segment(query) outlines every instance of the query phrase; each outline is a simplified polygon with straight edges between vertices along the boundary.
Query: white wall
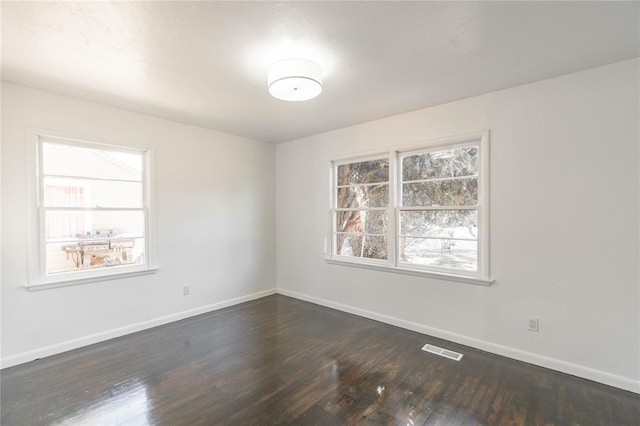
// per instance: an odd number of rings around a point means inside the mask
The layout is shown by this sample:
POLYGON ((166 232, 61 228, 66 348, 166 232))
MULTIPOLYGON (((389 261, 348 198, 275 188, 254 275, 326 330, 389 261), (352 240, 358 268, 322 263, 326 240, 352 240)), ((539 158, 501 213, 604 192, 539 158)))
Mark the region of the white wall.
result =
POLYGON ((278 145, 276 150, 277 268, 279 292, 374 318, 635 391, 640 393, 639 192, 639 61, 632 60, 371 122, 278 145), (496 283, 485 287, 328 264, 323 260, 328 221, 330 159, 355 153, 380 150, 400 144, 486 129, 491 130, 491 274, 496 283), (540 333, 527 332, 527 315, 540 317, 540 333))
POLYGON ((392 117, 274 146, 267 144, 2 82, 1 314, 3 367, 270 293, 275 285, 275 225, 277 217, 277 271, 278 291, 628 389, 640 392, 639 165, 639 60, 633 60, 392 117), (327 264, 323 259, 328 219, 328 178, 330 158, 485 129, 491 129, 491 269, 495 284, 485 287, 327 264), (26 292, 27 251, 26 126, 44 128, 156 149, 157 258, 160 270, 154 275, 34 292, 26 292), (540 333, 526 332, 526 316, 540 316, 540 333), (191 296, 182 296, 182 284, 191 285, 191 296))
POLYGON ((156 118, 8 83, 2 83, 2 353, 3 367, 76 347, 272 292, 275 286, 275 149, 273 145, 156 118), (155 149, 157 273, 153 275, 33 292, 27 291, 24 286, 27 282, 27 144, 25 130, 27 126, 49 129, 116 143, 155 149), (187 283, 192 295, 183 297, 181 287, 187 283))

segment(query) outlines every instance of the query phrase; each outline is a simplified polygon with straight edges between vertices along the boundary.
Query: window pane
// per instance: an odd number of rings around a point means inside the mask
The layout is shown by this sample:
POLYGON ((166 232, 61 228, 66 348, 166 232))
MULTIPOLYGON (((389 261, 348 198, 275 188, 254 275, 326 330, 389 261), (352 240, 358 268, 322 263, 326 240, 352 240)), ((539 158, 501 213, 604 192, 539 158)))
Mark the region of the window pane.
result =
POLYGON ((141 182, 133 182, 98 180, 92 180, 73 178, 44 177, 44 206, 51 207, 108 207, 141 208, 143 204, 143 191, 141 182))
POLYGON ((373 236, 365 235, 364 240, 364 244, 363 257, 367 258, 376 259, 387 259, 387 242, 386 237, 380 236, 373 236))
POLYGON ((337 208, 387 207, 389 202, 389 192, 388 184, 382 184, 380 185, 364 186, 358 185, 358 186, 338 188, 337 195, 337 208))
POLYGON ((336 252, 335 254, 343 256, 361 257, 362 251, 363 235, 337 234, 335 235, 336 241, 336 252))
POLYGON ((473 176, 478 174, 478 147, 465 147, 404 157, 402 160, 402 171, 403 181, 421 180, 425 179, 449 177, 473 176))
POLYGON ((381 236, 342 234, 335 234, 336 248, 336 255, 364 258, 377 259, 387 259, 387 242, 386 237, 381 236))
POLYGON ((144 235, 144 211, 65 211, 47 210, 45 214, 45 241, 60 239, 91 238, 103 238, 107 236, 139 237, 144 235))
POLYGON ((43 143, 43 174, 52 175, 112 179, 142 181, 143 153, 128 153, 53 143, 43 143))
POLYGON ((437 211, 400 211, 400 228, 402 236, 456 238, 473 239, 477 239, 477 233, 478 215, 476 210, 441 210, 437 211))
POLYGON ((143 238, 106 238, 102 239, 86 239, 73 242, 46 243, 46 275, 60 273, 137 264, 144 264, 144 253, 145 243, 143 238))
POLYGON ((453 269, 468 271, 477 271, 477 242, 473 241, 458 241, 446 239, 401 238, 400 239, 400 258, 402 262, 412 263, 411 264, 453 269))
POLYGON ((341 165, 337 167, 337 181, 339 186, 345 185, 371 183, 388 182, 389 178, 389 163, 388 159, 379 159, 370 161, 360 162, 341 165))
POLYGON ((75 185, 71 182, 53 182, 51 179, 45 178, 44 182, 44 206, 71 207, 85 207, 85 201, 87 198, 87 188, 81 185, 75 185))
POLYGON ((77 211, 54 211, 45 213, 45 240, 62 239, 74 238, 85 233, 86 226, 85 225, 86 213, 77 211))
POLYGON ((478 183, 477 178, 473 178, 454 180, 444 180, 415 183, 404 183, 402 186, 402 200, 403 206, 470 206, 477 205, 478 201, 478 183))
POLYGON ((388 216, 387 211, 338 211, 336 214, 336 232, 355 233, 380 234, 386 234, 387 230, 388 216))

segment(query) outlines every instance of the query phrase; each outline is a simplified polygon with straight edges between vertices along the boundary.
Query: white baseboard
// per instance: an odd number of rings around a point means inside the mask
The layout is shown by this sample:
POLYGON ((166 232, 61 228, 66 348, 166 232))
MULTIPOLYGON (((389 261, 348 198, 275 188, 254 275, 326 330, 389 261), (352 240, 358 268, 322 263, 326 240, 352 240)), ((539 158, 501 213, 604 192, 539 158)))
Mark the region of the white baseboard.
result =
POLYGON ((316 297, 277 287, 277 293, 316 304, 385 323, 431 336, 447 340, 495 354, 576 376, 639 394, 640 394, 640 381, 556 359, 510 347, 493 343, 463 335, 378 313, 316 297))
POLYGON ((200 307, 160 317, 130 325, 94 334, 25 352, 3 358, 0 362, 1 368, 6 368, 38 359, 97 343, 136 332, 173 322, 205 313, 275 294, 276 288, 271 289, 200 307))

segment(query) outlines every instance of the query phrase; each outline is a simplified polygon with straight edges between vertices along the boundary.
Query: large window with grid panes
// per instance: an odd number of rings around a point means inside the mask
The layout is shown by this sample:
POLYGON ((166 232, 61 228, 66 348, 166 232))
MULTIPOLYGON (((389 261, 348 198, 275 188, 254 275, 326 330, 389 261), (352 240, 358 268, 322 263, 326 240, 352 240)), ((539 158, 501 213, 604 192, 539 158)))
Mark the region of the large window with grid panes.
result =
POLYGON ((38 253, 32 255, 38 259, 36 284, 113 275, 149 269, 149 151, 48 136, 38 135, 36 143, 37 186, 36 204, 38 253))
POLYGON ((331 236, 331 259, 356 264, 381 266, 401 270, 469 277, 488 281, 488 131, 477 134, 426 142, 384 153, 339 159, 332 163, 331 236))

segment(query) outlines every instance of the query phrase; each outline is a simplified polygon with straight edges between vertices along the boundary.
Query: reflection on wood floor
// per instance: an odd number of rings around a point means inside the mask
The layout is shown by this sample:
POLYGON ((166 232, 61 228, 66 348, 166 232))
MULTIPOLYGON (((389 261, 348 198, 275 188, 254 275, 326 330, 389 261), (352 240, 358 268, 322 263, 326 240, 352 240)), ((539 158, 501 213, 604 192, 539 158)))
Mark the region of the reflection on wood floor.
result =
POLYGON ((297 424, 337 425, 349 424, 456 425, 640 425, 640 396, 591 382, 304 302, 276 295, 18 366, 2 370, 2 426, 63 424, 96 425, 297 424), (419 350, 426 342, 462 353, 464 357, 458 362, 419 350))

